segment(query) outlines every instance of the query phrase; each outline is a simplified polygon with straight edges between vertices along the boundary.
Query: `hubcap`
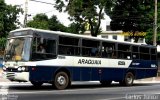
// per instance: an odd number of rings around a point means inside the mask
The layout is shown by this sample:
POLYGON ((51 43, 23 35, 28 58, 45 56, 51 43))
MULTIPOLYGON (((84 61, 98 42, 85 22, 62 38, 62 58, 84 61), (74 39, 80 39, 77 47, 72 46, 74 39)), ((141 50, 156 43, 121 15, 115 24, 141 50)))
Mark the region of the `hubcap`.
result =
POLYGON ((66 83, 65 77, 61 75, 61 77, 60 75, 57 79, 58 84, 61 85, 65 85, 66 83))
POLYGON ((127 83, 131 84, 133 79, 131 78, 133 77, 129 76, 127 78, 127 83))

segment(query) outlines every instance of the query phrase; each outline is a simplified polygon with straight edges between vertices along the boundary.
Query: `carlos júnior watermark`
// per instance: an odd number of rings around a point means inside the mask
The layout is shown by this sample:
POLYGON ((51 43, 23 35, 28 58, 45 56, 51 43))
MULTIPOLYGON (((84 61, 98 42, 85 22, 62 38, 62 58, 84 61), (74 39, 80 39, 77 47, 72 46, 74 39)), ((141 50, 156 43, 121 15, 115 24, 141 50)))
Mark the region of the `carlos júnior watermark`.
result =
POLYGON ((0 94, 0 100, 18 100, 18 95, 10 94, 0 94))
POLYGON ((160 98, 159 99, 160 94, 126 94, 125 97, 126 100, 159 100, 160 98))

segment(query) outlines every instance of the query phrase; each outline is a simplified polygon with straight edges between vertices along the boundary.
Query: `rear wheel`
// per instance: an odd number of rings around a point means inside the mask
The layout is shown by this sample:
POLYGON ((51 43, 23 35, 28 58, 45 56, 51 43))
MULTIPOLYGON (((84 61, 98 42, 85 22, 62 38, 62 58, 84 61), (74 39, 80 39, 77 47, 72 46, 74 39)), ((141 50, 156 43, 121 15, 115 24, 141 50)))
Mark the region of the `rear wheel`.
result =
POLYGON ((132 86, 133 84, 134 79, 134 75, 130 72, 128 72, 125 77, 123 81, 120 82, 121 85, 128 86, 132 86))
POLYGON ((61 71, 59 72, 55 75, 53 86, 54 84, 54 87, 60 90, 67 88, 70 84, 69 78, 66 72, 61 71))
POLYGON ((111 85, 112 81, 100 81, 101 85, 103 86, 107 86, 111 85))
POLYGON ((32 81, 31 82, 33 86, 38 87, 42 86, 43 83, 42 82, 32 81))

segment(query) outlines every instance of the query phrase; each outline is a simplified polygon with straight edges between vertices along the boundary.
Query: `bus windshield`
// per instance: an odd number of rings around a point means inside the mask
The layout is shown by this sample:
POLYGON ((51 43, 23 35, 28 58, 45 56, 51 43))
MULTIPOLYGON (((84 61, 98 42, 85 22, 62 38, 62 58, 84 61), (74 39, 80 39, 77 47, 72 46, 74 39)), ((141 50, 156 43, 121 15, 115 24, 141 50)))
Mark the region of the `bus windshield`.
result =
POLYGON ((29 59, 30 52, 31 38, 27 37, 25 37, 21 38, 23 37, 20 38, 8 39, 7 46, 6 45, 5 59, 3 60, 8 61, 8 60, 11 61, 28 61, 29 59))

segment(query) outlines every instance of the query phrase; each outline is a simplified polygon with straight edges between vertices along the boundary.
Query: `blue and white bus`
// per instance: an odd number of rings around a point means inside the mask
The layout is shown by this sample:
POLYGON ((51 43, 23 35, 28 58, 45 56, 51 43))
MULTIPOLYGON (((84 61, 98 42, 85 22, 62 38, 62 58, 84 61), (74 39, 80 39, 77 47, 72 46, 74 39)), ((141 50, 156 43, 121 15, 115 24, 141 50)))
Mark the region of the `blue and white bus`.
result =
POLYGON ((12 81, 27 82, 31 82, 35 86, 40 86, 44 83, 50 83, 58 89, 64 89, 68 87, 74 81, 99 81, 103 85, 109 85, 113 81, 118 82, 123 85, 129 86, 133 85, 133 81, 136 79, 140 79, 144 78, 155 77, 157 74, 157 50, 155 46, 135 44, 136 43, 122 42, 114 40, 110 40, 94 37, 74 34, 56 31, 52 31, 36 29, 32 28, 25 28, 23 29, 18 29, 10 32, 8 37, 8 41, 6 47, 4 59, 4 66, 3 68, 6 78, 12 81), (39 52, 42 45, 46 52, 39 52))

